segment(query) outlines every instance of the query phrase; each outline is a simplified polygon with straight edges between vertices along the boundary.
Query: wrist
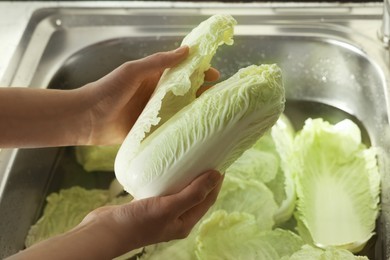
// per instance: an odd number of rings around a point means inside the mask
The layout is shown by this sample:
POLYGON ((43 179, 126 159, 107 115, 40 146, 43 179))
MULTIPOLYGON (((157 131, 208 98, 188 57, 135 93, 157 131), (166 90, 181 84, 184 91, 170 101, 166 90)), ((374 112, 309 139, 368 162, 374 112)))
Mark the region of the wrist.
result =
POLYGON ((70 141, 70 145, 89 145, 93 144, 92 138, 93 126, 93 120, 91 111, 93 102, 92 97, 90 91, 85 87, 80 88, 69 91, 70 99, 73 105, 73 109, 69 111, 70 116, 65 119, 65 128, 67 132, 66 135, 70 141))
POLYGON ((115 209, 112 208, 103 212, 93 213, 89 218, 89 216, 76 228, 69 232, 70 241, 81 241, 85 243, 84 248, 90 248, 90 255, 84 255, 89 257, 89 259, 112 259, 129 252, 131 250, 139 248, 137 241, 132 228, 118 220, 115 216, 115 209))
POLYGON ((75 259, 90 259, 99 260, 112 259, 119 255, 118 251, 115 247, 115 241, 111 239, 110 234, 100 225, 93 221, 79 226, 65 233, 40 242, 10 257, 9 260, 14 259, 56 259, 60 260, 75 259))

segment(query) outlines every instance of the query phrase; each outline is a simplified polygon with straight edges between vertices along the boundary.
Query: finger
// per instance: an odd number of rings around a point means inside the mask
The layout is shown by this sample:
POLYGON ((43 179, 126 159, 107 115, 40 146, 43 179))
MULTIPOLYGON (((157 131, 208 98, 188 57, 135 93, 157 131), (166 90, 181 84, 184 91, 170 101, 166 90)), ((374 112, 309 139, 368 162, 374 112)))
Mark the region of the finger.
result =
POLYGON ((207 81, 215 81, 219 79, 220 77, 220 72, 216 69, 212 67, 210 69, 205 72, 205 75, 204 80, 207 81))
POLYGON ((180 217, 181 220, 183 225, 185 225, 184 229, 190 229, 206 214, 209 209, 215 202, 217 198, 222 185, 222 181, 221 179, 215 188, 213 189, 201 203, 195 206, 184 213, 180 217))
POLYGON ((202 86, 197 90, 196 95, 196 97, 198 97, 203 93, 209 89, 213 87, 214 86, 202 86))
MULTIPOLYGON (((210 69, 205 72, 205 76, 204 80, 207 81, 215 81, 219 79, 220 78, 220 74, 218 70, 214 68, 211 67, 210 69)), ((214 86, 210 85, 207 85, 209 86, 201 86, 197 91, 196 96, 198 97, 204 92, 214 86)))
POLYGON ((166 52, 162 52, 156 53, 139 60, 135 61, 137 66, 135 66, 140 74, 147 74, 155 72, 159 72, 167 68, 170 68, 175 66, 184 60, 188 56, 189 50, 189 46, 181 46, 175 50, 166 52))
POLYGON ((181 216, 185 212, 191 208, 201 203, 207 196, 218 184, 222 177, 220 173, 216 171, 208 171, 197 178, 181 191, 180 192, 167 197, 167 198, 177 216, 181 216))

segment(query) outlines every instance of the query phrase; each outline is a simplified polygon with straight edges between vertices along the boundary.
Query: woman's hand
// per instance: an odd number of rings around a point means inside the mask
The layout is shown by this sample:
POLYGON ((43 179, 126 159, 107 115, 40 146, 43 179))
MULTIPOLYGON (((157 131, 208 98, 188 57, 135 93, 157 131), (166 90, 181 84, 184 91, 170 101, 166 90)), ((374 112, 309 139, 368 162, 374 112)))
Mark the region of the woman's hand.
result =
POLYGON ((93 211, 74 229, 64 234, 39 243, 15 255, 9 259, 111 259, 134 249, 156 243, 174 239, 185 238, 190 232, 193 227, 207 211, 215 201, 221 187, 223 177, 217 171, 210 171, 201 175, 180 192, 167 196, 136 200, 124 205, 102 207, 93 211))
MULTIPOLYGON (((145 58, 125 63, 101 79, 88 85, 84 89, 87 93, 86 101, 91 104, 90 116, 91 120, 91 134, 87 143, 90 144, 114 144, 121 143, 128 133, 147 103, 165 69, 173 67, 180 63, 188 56, 189 50, 188 46, 183 46, 173 51, 156 53, 145 58)), ((205 81, 216 81, 219 77, 219 72, 212 68, 205 73, 205 81)))
POLYGON ((125 205, 117 206, 111 206, 100 208, 90 213, 83 221, 80 226, 95 222, 102 226, 111 227, 106 232, 111 232, 118 246, 122 252, 148 245, 187 237, 193 227, 214 203, 216 199, 222 183, 222 175, 214 170, 201 175, 181 191, 175 194, 161 197, 155 197, 139 200, 135 200, 125 205))

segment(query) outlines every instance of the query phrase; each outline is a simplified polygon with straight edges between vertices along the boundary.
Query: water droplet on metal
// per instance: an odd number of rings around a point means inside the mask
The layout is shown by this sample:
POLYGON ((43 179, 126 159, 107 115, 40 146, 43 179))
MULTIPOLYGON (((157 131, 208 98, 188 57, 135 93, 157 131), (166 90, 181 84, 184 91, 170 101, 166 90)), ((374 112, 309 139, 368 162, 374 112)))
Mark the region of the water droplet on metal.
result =
POLYGON ((57 26, 61 26, 62 25, 62 21, 60 19, 56 19, 55 22, 55 23, 57 26))

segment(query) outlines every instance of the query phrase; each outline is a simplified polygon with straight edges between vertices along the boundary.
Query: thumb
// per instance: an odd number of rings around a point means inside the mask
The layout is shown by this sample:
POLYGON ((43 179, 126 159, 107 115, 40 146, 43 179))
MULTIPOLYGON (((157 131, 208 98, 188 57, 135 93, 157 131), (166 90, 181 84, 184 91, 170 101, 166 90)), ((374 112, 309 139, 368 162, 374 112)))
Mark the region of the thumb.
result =
POLYGON ((135 61, 137 65, 135 68, 137 68, 139 74, 148 74, 152 72, 158 71, 160 72, 164 70, 175 66, 184 60, 188 55, 189 51, 189 47, 185 45, 180 47, 175 50, 170 51, 166 52, 159 52, 146 57, 135 61))

